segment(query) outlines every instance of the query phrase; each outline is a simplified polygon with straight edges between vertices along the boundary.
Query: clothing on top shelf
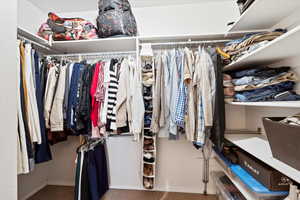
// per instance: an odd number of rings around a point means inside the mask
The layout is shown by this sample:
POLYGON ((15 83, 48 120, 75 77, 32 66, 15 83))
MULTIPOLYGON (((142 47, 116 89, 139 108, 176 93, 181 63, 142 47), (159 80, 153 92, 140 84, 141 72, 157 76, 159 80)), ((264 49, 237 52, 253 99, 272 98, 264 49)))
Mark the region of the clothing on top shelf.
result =
POLYGON ((230 62, 238 60, 239 58, 252 52, 261 47, 266 45, 271 41, 279 37, 285 33, 287 31, 284 29, 276 29, 276 30, 269 32, 263 32, 246 34, 243 38, 233 40, 225 44, 225 47, 222 49, 219 48, 218 51, 222 57, 225 64, 229 64, 230 62))

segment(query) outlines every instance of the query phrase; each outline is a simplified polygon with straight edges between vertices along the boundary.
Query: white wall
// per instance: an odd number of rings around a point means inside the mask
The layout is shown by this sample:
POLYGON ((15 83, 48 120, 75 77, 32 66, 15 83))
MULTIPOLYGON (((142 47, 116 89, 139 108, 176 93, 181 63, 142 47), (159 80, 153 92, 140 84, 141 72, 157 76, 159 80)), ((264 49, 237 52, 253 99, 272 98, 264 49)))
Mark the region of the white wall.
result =
POLYGON ((30 2, 26 0, 18 0, 18 27, 20 27, 33 33, 37 33, 39 28, 42 23, 46 22, 47 18, 47 13, 42 11, 30 2))
MULTIPOLYGON (((177 5, 156 7, 148 7, 134 8, 132 9, 136 19, 138 27, 139 35, 143 36, 156 35, 172 35, 193 34, 224 33, 227 29, 227 23, 235 20, 239 15, 239 13, 235 1, 220 1, 222 2, 205 3, 181 5, 177 5)), ((94 11, 61 13, 59 15, 63 17, 81 17, 89 20, 95 23, 98 12, 96 10, 92 10, 94 11)))
POLYGON ((17 105, 16 101, 17 75, 17 62, 16 58, 17 52, 16 30, 17 22, 17 0, 13 0, 2 3, 0 7, 0 14, 1 12, 0 22, 3 26, 0 31, 1 39, 1 46, 2 50, 0 56, 1 63, 2 67, 0 69, 0 79, 2 82, 0 85, 0 89, 2 92, 0 96, 0 108, 1 112, 0 121, 1 126, 0 143, 0 156, 1 160, 0 169, 0 189, 1 199, 13 200, 17 200, 17 127, 17 105))
POLYGON ((18 200, 24 200, 31 196, 42 188, 46 186, 48 182, 49 166, 52 163, 44 163, 36 166, 34 170, 30 174, 24 175, 19 175, 18 178, 18 186, 19 184, 18 191, 18 200))
POLYGON ((220 33, 224 33, 227 29, 226 24, 231 21, 235 20, 239 14, 234 0, 233 2, 208 3, 204 3, 184 5, 179 5, 162 7, 138 8, 133 9, 138 25, 140 35, 144 36, 153 35, 171 35, 194 34, 220 33))

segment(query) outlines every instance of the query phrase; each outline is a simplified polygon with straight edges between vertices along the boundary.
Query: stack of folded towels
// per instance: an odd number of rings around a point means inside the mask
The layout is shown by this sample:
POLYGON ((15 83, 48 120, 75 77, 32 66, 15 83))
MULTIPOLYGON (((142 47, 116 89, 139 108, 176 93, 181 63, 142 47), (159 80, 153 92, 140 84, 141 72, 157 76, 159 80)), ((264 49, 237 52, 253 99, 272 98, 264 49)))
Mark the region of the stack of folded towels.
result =
MULTIPOLYGON (((296 80, 297 82, 297 77, 295 73, 288 67, 271 68, 267 67, 259 67, 261 68, 248 69, 240 71, 237 71, 230 73, 230 76, 226 75, 226 80, 232 78, 233 89, 234 97, 234 101, 241 102, 249 102, 272 101, 296 101, 300 100, 300 96, 293 91, 296 80)), ((229 93, 225 91, 225 96, 229 96, 229 93)), ((225 85, 225 79, 224 82, 225 85)))
POLYGON ((286 32, 286 30, 284 29, 277 29, 271 32, 267 32, 253 33, 245 35, 244 37, 239 39, 233 40, 225 44, 225 47, 222 49, 219 48, 217 49, 220 55, 222 56, 224 64, 229 64, 234 61, 235 61, 241 57, 248 54, 261 47, 266 45, 267 44, 271 41, 277 38, 286 32))

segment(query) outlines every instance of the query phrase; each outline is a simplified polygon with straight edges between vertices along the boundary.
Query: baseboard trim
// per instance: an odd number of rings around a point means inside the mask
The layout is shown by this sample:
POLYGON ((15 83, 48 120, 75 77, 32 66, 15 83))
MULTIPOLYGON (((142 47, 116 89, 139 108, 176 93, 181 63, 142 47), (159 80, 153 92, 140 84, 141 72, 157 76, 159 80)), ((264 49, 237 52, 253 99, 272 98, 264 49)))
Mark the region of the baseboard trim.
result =
POLYGON ((29 193, 23 197, 19 197, 21 198, 18 200, 27 200, 28 199, 35 194, 48 185, 46 182, 40 186, 29 193))
POLYGON ((50 182, 48 181, 47 185, 51 185, 62 186, 75 186, 75 183, 72 181, 73 182, 69 181, 71 182, 67 181, 52 181, 50 182))
MULTIPOLYGON (((157 186, 152 191, 169 192, 175 192, 188 193, 203 194, 203 192, 197 188, 192 188, 188 189, 185 187, 168 187, 168 188, 161 186, 157 186)), ((129 187, 125 186, 110 186, 110 189, 130 190, 140 190, 145 191, 147 190, 141 187, 137 187, 133 186, 129 187)), ((215 193, 210 193, 210 191, 207 192, 210 194, 214 194, 215 193)))

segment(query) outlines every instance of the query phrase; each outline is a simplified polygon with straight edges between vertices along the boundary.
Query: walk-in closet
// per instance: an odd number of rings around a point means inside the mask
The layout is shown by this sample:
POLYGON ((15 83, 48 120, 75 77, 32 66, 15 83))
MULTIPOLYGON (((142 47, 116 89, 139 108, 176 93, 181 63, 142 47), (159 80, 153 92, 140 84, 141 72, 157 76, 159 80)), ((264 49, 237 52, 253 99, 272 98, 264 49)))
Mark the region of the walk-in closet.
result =
POLYGON ((12 0, 1 3, 1 50, 0 87, 1 133, 0 199, 7 200, 268 200, 300 200, 300 58, 300 1, 296 0, 97 0, 82 1, 60 0, 12 0))

